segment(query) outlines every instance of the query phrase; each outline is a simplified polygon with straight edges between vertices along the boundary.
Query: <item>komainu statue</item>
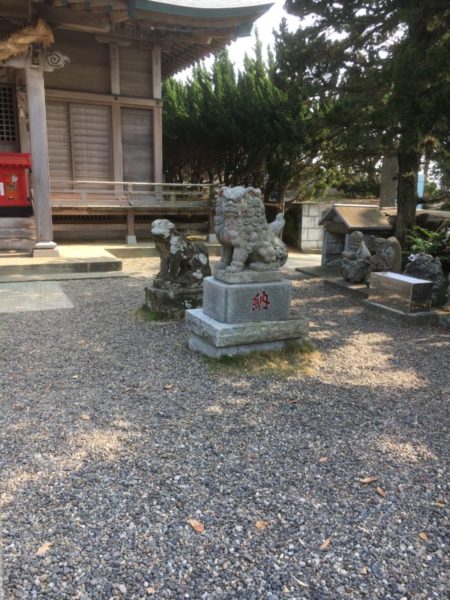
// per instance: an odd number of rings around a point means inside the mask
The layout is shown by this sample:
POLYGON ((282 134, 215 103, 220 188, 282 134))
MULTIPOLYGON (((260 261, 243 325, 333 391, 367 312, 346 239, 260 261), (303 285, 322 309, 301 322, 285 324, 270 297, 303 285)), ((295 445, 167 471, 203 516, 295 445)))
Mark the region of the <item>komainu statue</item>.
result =
POLYGON ((235 186, 222 188, 219 194, 216 205, 215 226, 215 233, 221 245, 221 260, 216 269, 228 272, 240 272, 246 269, 257 271, 266 271, 278 269, 285 264, 288 254, 286 245, 277 236, 273 227, 267 223, 264 206, 261 196, 261 190, 250 187, 235 186))
POLYGON ((174 224, 166 219, 159 219, 152 222, 151 227, 151 237, 155 242, 155 246, 160 258, 160 270, 153 282, 154 287, 163 288, 179 287, 184 288, 201 288, 204 278, 212 274, 209 263, 208 250, 204 244, 190 241, 182 234, 177 231, 174 224))
POLYGON ((341 263, 341 273, 344 279, 353 283, 362 283, 366 281, 369 273, 369 270, 371 254, 364 241, 364 237, 361 231, 354 231, 350 236, 350 250, 342 252, 341 263))

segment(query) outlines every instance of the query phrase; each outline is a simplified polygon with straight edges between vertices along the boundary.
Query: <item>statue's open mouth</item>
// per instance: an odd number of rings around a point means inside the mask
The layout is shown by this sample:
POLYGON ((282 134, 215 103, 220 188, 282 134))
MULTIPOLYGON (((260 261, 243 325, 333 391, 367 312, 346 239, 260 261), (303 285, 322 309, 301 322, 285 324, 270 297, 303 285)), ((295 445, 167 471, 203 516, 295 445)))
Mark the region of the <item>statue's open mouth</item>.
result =
POLYGON ((231 204, 226 206, 223 211, 225 215, 230 214, 234 215, 238 215, 239 213, 240 212, 238 207, 234 205, 231 204))

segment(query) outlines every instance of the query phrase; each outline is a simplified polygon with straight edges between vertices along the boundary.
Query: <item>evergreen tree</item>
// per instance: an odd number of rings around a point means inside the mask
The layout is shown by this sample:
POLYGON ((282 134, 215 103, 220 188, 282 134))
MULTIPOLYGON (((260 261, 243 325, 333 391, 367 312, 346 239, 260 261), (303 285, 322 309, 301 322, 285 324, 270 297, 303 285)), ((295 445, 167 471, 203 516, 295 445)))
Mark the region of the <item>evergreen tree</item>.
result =
POLYGON ((397 152, 400 168, 396 235, 404 243, 408 230, 415 224, 416 178, 425 141, 448 136, 449 126, 450 70, 450 9, 447 0, 349 0, 343 2, 329 2, 325 0, 286 0, 286 10, 312 23, 291 34, 283 27, 278 37, 277 52, 279 74, 290 93, 315 97, 324 109, 320 114, 325 116, 324 129, 331 153, 343 162, 353 160, 357 157, 378 157, 385 152, 397 152), (327 110, 329 101, 333 105, 327 110))

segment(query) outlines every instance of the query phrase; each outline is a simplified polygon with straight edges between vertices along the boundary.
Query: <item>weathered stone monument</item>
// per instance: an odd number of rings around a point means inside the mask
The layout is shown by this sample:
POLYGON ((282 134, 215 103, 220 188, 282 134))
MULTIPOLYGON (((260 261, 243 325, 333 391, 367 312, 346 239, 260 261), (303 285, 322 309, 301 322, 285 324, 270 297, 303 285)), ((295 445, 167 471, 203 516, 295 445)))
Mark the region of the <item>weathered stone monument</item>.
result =
POLYGON ((260 189, 239 187, 222 189, 216 202, 215 231, 221 246, 221 259, 212 276, 204 279, 203 308, 186 310, 186 323, 190 334, 188 347, 212 357, 230 356, 260 350, 282 350, 290 343, 301 344, 307 336, 308 322, 303 318, 289 319, 292 282, 283 279, 279 270, 287 261, 287 248, 276 233, 277 228, 267 223, 260 189))
POLYGON ((421 252, 409 257, 409 261, 405 269, 405 274, 418 278, 431 281, 432 283, 432 306, 439 306, 444 305, 447 293, 447 279, 443 271, 442 265, 439 259, 425 253, 421 252))
POLYGON ((362 232, 358 231, 354 231, 350 236, 350 249, 342 252, 341 259, 341 273, 344 279, 352 283, 361 283, 366 281, 369 273, 371 254, 364 241, 364 236, 362 232))
POLYGON ((151 227, 151 235, 160 258, 160 271, 146 290, 146 306, 156 314, 170 318, 182 318, 186 309, 202 306, 203 286, 203 279, 211 274, 207 249, 204 244, 190 241, 182 234, 177 231, 174 224, 166 219, 159 219, 152 222, 151 227))
POLYGON ((397 273, 401 273, 402 261, 402 251, 400 243, 394 236, 392 236, 386 239, 385 238, 372 236, 369 242, 368 248, 373 253, 369 261, 369 272, 376 272, 387 271, 397 273))

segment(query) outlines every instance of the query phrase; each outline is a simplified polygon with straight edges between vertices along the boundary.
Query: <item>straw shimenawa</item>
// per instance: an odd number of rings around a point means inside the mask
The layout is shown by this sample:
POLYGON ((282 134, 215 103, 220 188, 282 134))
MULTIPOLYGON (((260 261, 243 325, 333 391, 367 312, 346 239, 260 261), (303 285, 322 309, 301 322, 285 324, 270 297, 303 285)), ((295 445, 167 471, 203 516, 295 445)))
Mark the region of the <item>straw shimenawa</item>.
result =
POLYGON ((28 49, 31 44, 41 44, 46 47, 54 43, 54 36, 48 24, 40 18, 36 25, 28 26, 10 35, 8 39, 0 42, 0 61, 5 61, 13 57, 27 54, 28 49))

